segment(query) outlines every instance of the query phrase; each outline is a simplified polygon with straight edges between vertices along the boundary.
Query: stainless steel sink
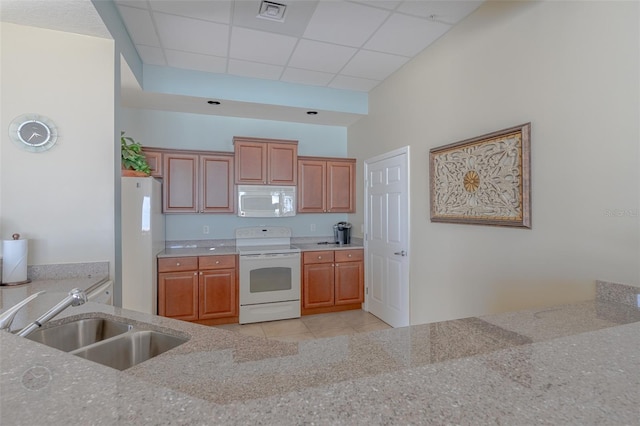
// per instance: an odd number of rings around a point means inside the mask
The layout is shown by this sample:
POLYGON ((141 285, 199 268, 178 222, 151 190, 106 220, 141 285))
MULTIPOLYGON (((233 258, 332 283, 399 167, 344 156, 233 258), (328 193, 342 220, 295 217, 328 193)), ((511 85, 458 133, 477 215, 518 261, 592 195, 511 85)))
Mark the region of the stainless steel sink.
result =
POLYGON ((104 318, 89 318, 85 319, 74 320, 58 325, 35 331, 26 338, 95 362, 120 370, 124 370, 161 354, 186 342, 188 338, 147 329, 143 324, 132 325, 122 321, 104 318))
POLYGON ((132 325, 102 318, 90 318, 78 320, 52 327, 38 330, 25 337, 26 338, 63 351, 69 352, 79 348, 85 346, 122 334, 132 329, 132 325))
POLYGON ((124 370, 156 356, 180 345, 186 342, 187 339, 149 330, 132 332, 74 351, 73 354, 104 365, 120 370, 124 370))

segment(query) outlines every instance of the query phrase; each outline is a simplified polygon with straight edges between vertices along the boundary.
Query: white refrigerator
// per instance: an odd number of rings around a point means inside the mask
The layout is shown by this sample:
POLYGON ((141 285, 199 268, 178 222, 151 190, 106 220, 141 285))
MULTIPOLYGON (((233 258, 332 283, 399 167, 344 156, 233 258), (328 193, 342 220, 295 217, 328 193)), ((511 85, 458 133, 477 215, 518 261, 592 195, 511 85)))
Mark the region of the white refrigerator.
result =
POLYGON ((162 189, 160 181, 151 177, 122 177, 121 194, 121 230, 122 252, 122 307, 129 309, 151 314, 157 314, 157 254, 165 248, 165 220, 162 211, 162 189))

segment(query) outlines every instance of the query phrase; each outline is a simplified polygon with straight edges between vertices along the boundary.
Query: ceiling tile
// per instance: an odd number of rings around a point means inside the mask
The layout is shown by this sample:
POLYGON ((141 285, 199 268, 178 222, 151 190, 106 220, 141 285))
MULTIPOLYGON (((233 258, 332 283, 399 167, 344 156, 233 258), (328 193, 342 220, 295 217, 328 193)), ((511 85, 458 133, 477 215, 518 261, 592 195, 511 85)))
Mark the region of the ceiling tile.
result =
POLYGON ((155 20, 162 45, 167 49, 180 50, 195 53, 206 54, 218 56, 226 56, 228 43, 228 26, 226 25, 188 18, 179 17, 162 13, 154 12, 153 16, 155 20))
POLYGON ((297 39, 293 37, 259 31, 237 27, 233 27, 230 46, 230 58, 239 59, 275 65, 285 65, 287 62, 295 46, 297 39))
POLYGON ((438 1, 410 0, 406 0, 398 7, 397 11, 421 17, 429 17, 433 16, 434 20, 450 24, 456 23, 468 15, 480 6, 484 0, 468 0, 452 1, 448 0, 438 1))
POLYGON ((364 48, 377 51, 390 53, 407 56, 414 56, 423 50, 430 44, 444 34, 449 29, 449 25, 442 23, 400 14, 393 14, 365 45, 364 48))
POLYGON ((302 39, 298 44, 289 62, 289 66, 310 70, 334 73, 339 72, 357 51, 357 49, 338 45, 302 39))
POLYGON ((192 53, 167 49, 165 51, 167 58, 168 66, 176 68, 189 69, 213 73, 225 73, 227 61, 226 58, 207 55, 196 54, 192 53))
POLYGON ((299 69, 289 67, 286 68, 281 80, 292 83, 313 85, 318 86, 327 86, 335 74, 314 71, 299 69))
POLYGON ((179 1, 173 0, 150 0, 149 2, 153 10, 170 14, 227 24, 231 24, 231 8, 232 2, 228 0, 205 1, 199 0, 183 0, 179 1))
POLYGON ((361 47, 389 15, 387 11, 358 4, 339 1, 319 2, 304 34, 304 38, 356 47, 361 47))
POLYGON ((274 80, 278 80, 282 74, 283 70, 282 66, 271 65, 267 64, 244 61, 240 60, 230 59, 228 72, 231 74, 247 77, 265 79, 274 80))
POLYGON ((143 45, 160 47, 160 42, 156 33, 151 16, 148 11, 120 5, 119 10, 128 32, 134 43, 143 45))
POLYGON ((378 85, 381 81, 338 75, 329 85, 329 87, 338 89, 353 90, 358 91, 367 92, 378 85))
POLYGON ((360 50, 340 73, 347 76, 358 77, 376 80, 383 80, 399 68, 410 59, 406 57, 364 50, 360 50))
POLYGON ((167 64, 162 48, 140 45, 136 45, 136 49, 141 58, 142 62, 146 64, 161 66, 167 66, 167 64))
POLYGON ((390 10, 394 10, 403 0, 350 0, 357 3, 365 4, 369 6, 382 8, 390 10))

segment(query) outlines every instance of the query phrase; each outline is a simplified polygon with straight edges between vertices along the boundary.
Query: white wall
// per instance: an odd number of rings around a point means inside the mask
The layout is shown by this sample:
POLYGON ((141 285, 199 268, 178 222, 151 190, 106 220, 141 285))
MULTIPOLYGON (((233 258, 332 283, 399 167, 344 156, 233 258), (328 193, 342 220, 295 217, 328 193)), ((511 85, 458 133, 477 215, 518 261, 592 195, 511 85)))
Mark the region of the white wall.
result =
MULTIPOLYGON (((349 154, 362 160, 405 145, 411 145, 411 320, 413 324, 589 299, 594 296, 594 281, 598 279, 640 286, 639 273, 639 94, 639 15, 637 2, 488 2, 370 94, 370 115, 349 128, 349 154), (532 230, 480 226, 431 223, 429 219, 428 149, 531 121, 532 230)), ((350 218, 357 230, 363 219, 362 211, 350 218)))
POLYGON ((114 256, 114 53, 113 41, 67 33, 1 23, 1 69, 0 196, 0 237, 7 240, 15 231, 30 240, 29 265, 109 261, 113 272, 114 256), (45 115, 56 123, 59 133, 58 142, 48 152, 30 153, 18 148, 8 137, 8 126, 15 117, 28 113, 45 115))
MULTIPOLYGON (((172 112, 122 108, 122 127, 126 134, 145 146, 180 149, 207 150, 233 152, 233 136, 242 136, 298 140, 298 155, 314 156, 345 157, 347 152, 347 131, 345 127, 314 125, 297 123, 172 112)), ((294 236, 312 236, 317 237, 333 235, 333 224, 347 219, 346 214, 299 214, 292 218, 283 218, 261 219, 241 218, 232 214, 167 214, 166 219, 166 237, 168 241, 187 240, 229 239, 234 238, 234 229, 238 227, 267 225, 272 226, 286 226, 292 228, 294 236), (209 234, 203 234, 204 225, 209 226, 209 234)))

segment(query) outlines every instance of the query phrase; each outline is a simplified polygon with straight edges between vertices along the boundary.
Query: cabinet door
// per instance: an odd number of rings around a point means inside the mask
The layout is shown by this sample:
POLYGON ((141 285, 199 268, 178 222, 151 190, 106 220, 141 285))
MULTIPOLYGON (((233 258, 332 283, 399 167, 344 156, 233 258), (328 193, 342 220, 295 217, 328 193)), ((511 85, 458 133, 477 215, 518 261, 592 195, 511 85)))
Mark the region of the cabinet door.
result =
POLYGON ((208 319, 237 316, 238 310, 236 271, 235 269, 217 269, 217 270, 200 271, 199 288, 199 319, 208 319))
POLYGON ((267 184, 267 144, 258 142, 235 141, 235 182, 238 184, 267 184))
POLYGON ((233 156, 224 156, 200 155, 200 169, 201 173, 200 180, 200 212, 207 213, 235 212, 234 206, 233 161, 233 156))
POLYGON ((320 264, 308 264, 303 266, 303 308, 329 307, 334 305, 334 268, 333 263, 324 263, 320 264))
POLYGON ((148 164, 151 170, 150 176, 157 177, 162 177, 163 175, 162 153, 161 152, 150 149, 143 148, 143 153, 148 164))
POLYGON ((297 144, 288 144, 268 143, 267 148, 268 154, 267 158, 268 174, 268 183, 275 185, 297 185, 297 144))
POLYGON ((364 266, 362 261, 356 262, 335 263, 335 305, 358 303, 364 302, 364 266))
POLYGON ((169 213, 193 213, 198 212, 197 178, 198 174, 198 155, 192 154, 169 153, 164 155, 164 184, 163 211, 169 213))
POLYGON ((326 211, 326 205, 325 201, 326 193, 326 161, 316 160, 305 160, 298 160, 298 213, 322 213, 326 211))
POLYGON ((180 272, 162 273, 158 275, 158 313, 162 316, 183 320, 198 320, 198 273, 195 271, 187 271, 185 272, 180 272))
POLYGON ((327 161, 327 202, 327 212, 336 213, 351 213, 355 212, 355 162, 351 161, 327 161))

